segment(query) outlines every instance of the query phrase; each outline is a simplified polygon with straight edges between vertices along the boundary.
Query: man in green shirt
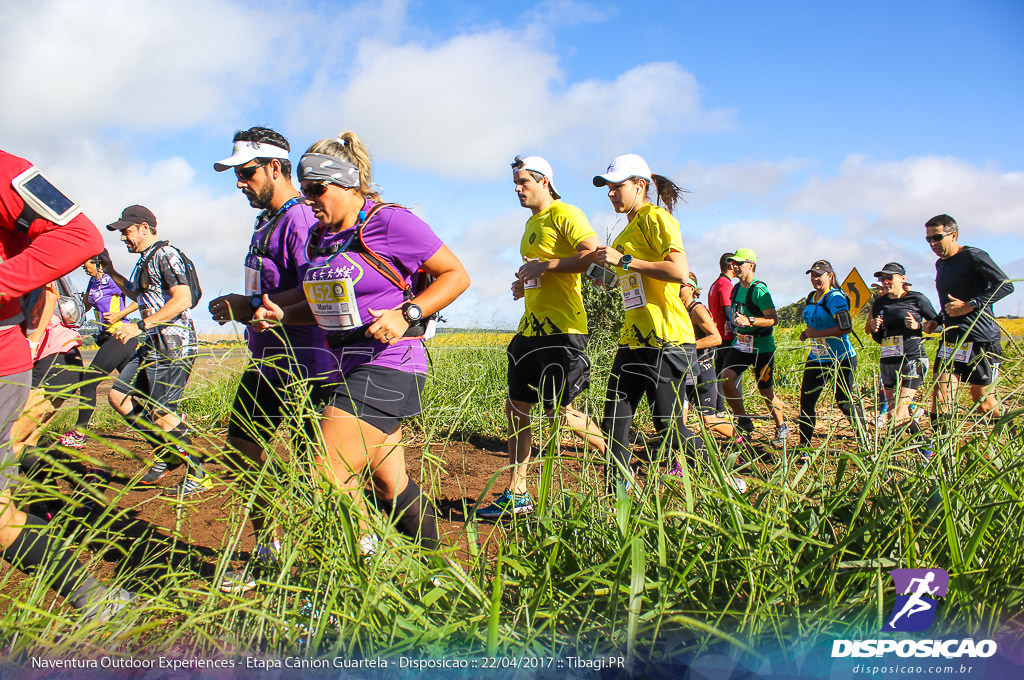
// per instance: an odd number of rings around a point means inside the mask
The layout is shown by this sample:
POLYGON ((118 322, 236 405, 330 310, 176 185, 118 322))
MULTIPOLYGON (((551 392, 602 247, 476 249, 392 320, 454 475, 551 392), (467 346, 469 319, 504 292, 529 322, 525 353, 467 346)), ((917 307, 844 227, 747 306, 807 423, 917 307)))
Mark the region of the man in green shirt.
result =
POLYGON ((740 377, 748 367, 753 367, 758 389, 766 403, 776 426, 776 432, 771 444, 778 447, 783 447, 790 430, 784 420, 783 405, 774 392, 774 355, 776 347, 772 332, 778 320, 773 300, 765 283, 755 277, 757 258, 753 249, 739 248, 730 259, 738 283, 732 292, 731 323, 735 336, 723 363, 725 367, 720 376, 723 391, 730 407, 736 416, 738 429, 750 434, 754 429, 752 421, 745 409, 739 383, 740 377))

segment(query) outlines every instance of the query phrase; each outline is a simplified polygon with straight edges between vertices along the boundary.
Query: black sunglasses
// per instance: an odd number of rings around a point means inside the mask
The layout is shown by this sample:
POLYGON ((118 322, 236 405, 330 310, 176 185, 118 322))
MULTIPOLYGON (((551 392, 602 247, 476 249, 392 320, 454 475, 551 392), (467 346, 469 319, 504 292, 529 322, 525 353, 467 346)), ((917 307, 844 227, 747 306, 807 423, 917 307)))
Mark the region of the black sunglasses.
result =
POLYGON ((322 181, 301 186, 301 191, 304 196, 308 198, 319 198, 325 193, 330 183, 326 181, 322 181))
POLYGON ((258 169, 265 166, 270 161, 264 160, 256 165, 243 167, 236 167, 234 171, 237 179, 241 181, 250 181, 254 176, 258 169))
POLYGON ((951 234, 936 234, 934 235, 926 236, 925 239, 928 243, 936 243, 941 241, 951 234))
POLYGON ((878 281, 883 282, 890 282, 894 279, 892 275, 879 275, 881 276, 876 277, 878 281))

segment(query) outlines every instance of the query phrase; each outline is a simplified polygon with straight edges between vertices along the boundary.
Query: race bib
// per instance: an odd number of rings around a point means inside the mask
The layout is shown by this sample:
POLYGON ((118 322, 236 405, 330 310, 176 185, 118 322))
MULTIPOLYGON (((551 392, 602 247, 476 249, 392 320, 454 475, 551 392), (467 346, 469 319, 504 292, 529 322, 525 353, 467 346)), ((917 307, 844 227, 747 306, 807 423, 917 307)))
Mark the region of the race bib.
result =
POLYGON ((261 274, 260 270, 252 268, 248 266, 244 266, 244 285, 247 296, 261 295, 261 274))
POLYGON ((359 313, 352 279, 346 276, 338 279, 314 280, 304 281, 303 288, 307 300, 319 326, 325 330, 336 331, 347 331, 360 327, 362 323, 359 313))
POLYGON ((886 358, 898 357, 904 355, 903 336, 891 336, 883 338, 881 345, 880 358, 886 358))
POLYGON ((735 335, 735 348, 743 352, 750 353, 754 352, 753 341, 754 343, 754 338, 752 335, 740 334, 735 335))
POLYGON ((646 305, 646 299, 640 275, 636 273, 629 273, 620 277, 618 284, 623 296, 624 308, 627 310, 640 308, 646 305))
POLYGON ((810 351, 809 358, 818 359, 828 355, 828 347, 825 338, 812 338, 813 346, 810 351))
POLYGON ((948 359, 952 357, 953 361, 957 362, 966 363, 969 359, 973 345, 971 342, 967 342, 961 347, 954 351, 954 347, 946 345, 940 346, 937 356, 938 359, 948 359))

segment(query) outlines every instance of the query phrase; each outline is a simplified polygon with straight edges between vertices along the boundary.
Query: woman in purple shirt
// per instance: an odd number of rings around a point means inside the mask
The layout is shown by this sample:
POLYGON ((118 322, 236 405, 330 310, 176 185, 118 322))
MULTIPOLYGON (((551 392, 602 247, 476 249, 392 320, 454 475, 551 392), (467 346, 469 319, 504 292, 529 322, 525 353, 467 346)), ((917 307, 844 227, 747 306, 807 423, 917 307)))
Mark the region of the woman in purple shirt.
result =
MULTIPOLYGON (((123 370, 137 350, 137 338, 132 338, 126 345, 109 334, 109 329, 138 308, 136 302, 129 303, 121 290, 109 275, 104 272, 98 258, 92 258, 83 263, 83 269, 90 277, 84 297, 85 310, 93 309, 101 330, 94 336, 99 349, 85 373, 89 374, 79 388, 80 397, 75 428, 61 436, 59 440, 62 445, 74 448, 83 448, 87 439, 80 431, 86 429, 95 410, 98 384, 112 372, 123 370)), ((111 402, 126 399, 131 388, 116 381, 108 397, 111 402)), ((103 256, 110 256, 105 250, 103 256)))
MULTIPOLYGON (((469 278, 461 262, 423 221, 399 205, 383 204, 372 184, 369 156, 361 140, 353 132, 344 132, 334 139, 324 139, 311 146, 301 160, 297 171, 302 190, 319 223, 311 230, 301 288, 293 294, 263 298, 264 305, 254 315, 258 328, 268 328, 271 322, 316 324, 327 332, 328 342, 338 359, 342 376, 320 422, 326 448, 315 461, 323 475, 358 507, 364 502, 360 489, 366 472, 371 478, 377 507, 394 516, 398 529, 431 550, 439 546, 436 519, 430 502, 407 473, 400 420, 421 412, 420 395, 426 380, 427 360, 421 336, 423 319, 449 305, 469 286, 469 278), (434 277, 433 282, 418 292, 411 284, 420 271, 434 277)), ((360 541, 363 552, 372 552, 376 537, 364 535, 360 541)))

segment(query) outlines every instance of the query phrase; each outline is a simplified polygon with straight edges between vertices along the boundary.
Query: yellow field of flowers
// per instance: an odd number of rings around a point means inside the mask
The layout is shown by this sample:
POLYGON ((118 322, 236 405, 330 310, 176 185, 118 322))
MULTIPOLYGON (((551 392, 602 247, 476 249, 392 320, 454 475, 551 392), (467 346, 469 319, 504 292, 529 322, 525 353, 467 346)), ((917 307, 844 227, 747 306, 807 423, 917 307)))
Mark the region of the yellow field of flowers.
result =
POLYGON ((1024 337, 1024 318, 1016 318, 1012 319, 1004 318, 998 318, 997 321, 1003 330, 1003 332, 1011 335, 1015 338, 1024 337))
POLYGON ((470 347, 503 347, 507 345, 513 336, 513 332, 460 332, 439 333, 426 344, 430 346, 447 347, 451 346, 470 347))

